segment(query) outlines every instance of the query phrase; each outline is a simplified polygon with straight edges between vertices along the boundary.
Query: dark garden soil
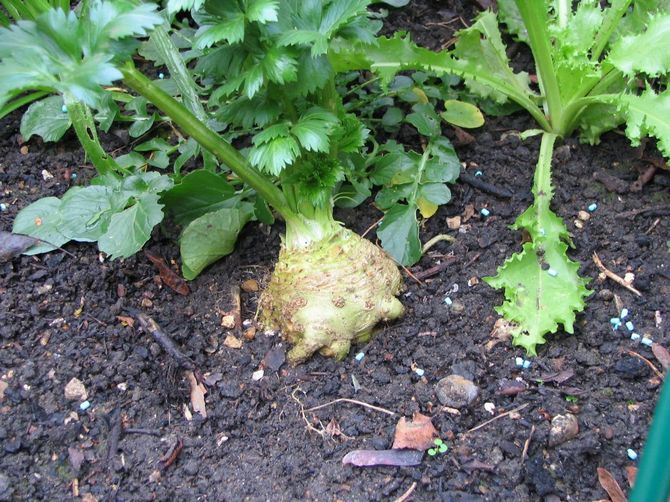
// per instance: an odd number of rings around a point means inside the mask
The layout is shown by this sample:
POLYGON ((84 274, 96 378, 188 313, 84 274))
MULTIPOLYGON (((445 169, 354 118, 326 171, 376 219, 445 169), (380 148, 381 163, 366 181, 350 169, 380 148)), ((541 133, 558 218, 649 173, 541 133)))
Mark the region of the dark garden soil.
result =
MULTIPOLYGON (((591 282, 592 295, 572 334, 552 335, 527 370, 515 367, 515 357, 525 355, 506 340, 488 347, 502 295, 480 281, 520 247, 521 236, 507 228, 531 200, 530 187, 540 139, 519 140, 515 133, 534 126, 523 114, 490 121, 457 151, 469 174, 481 169, 483 180, 513 192, 512 199, 503 199, 459 181, 453 188, 454 199, 424 225, 423 240, 448 232, 457 242, 437 244, 412 271, 415 275, 449 259, 447 269, 418 283, 407 274, 402 299, 408 312, 400 322, 383 326, 369 344, 355 348, 342 363, 319 356, 296 368, 281 364, 285 347, 280 337, 258 331, 253 340, 233 332, 242 343, 238 349, 227 345, 222 319, 234 305, 231 289, 252 278, 263 284, 278 252, 280 229, 246 228, 235 251, 192 282, 189 296, 181 296, 162 284, 156 269, 144 254, 113 263, 102 258, 93 245, 66 245, 66 252, 16 258, 0 266, 0 500, 66 500, 78 494, 84 500, 345 500, 395 500, 413 487, 413 500, 569 500, 588 501, 606 498, 595 469, 605 467, 627 491, 628 449, 641 452, 662 380, 636 353, 662 368, 648 347, 632 341, 625 326, 614 332, 608 320, 618 314, 616 298, 628 309, 636 331, 669 346, 670 276, 669 173, 661 171, 638 192, 631 189, 655 149, 633 150, 620 135, 610 134, 595 148, 565 141, 555 154, 555 208, 574 234, 574 256, 591 282), (355 449, 390 449, 397 420, 417 412, 429 415, 449 452, 424 459, 418 467, 354 467, 342 464, 343 455, 355 449), (116 316, 132 316, 128 309, 138 309, 155 320, 193 360, 208 382, 205 419, 192 409, 188 381, 150 335, 116 316), (436 397, 435 383, 454 372, 472 380, 479 388, 479 398, 458 410, 444 407, 436 397), (577 437, 549 445, 551 418, 568 414, 578 417, 577 437), (594 252, 619 276, 632 271, 640 297, 609 280, 600 279, 592 258, 594 252), (86 387, 89 409, 64 397, 64 388, 75 377, 86 387), (346 397, 395 412, 394 416, 353 403, 332 401, 346 397), (578 221, 578 213, 594 202, 598 206, 587 221, 578 221), (446 218, 461 215, 461 230, 448 230, 446 218), (471 429, 511 409, 516 410, 476 430, 471 429), (263 366, 265 375, 257 382, 251 376, 263 366), (492 213, 487 219, 478 214, 484 206, 492 213), (308 408, 333 403, 313 412, 308 408)), ((60 194, 92 174, 74 141, 46 146, 35 140, 21 145, 16 114, 0 123, 0 196, 9 209, 0 214, 0 229, 10 230, 16 212, 41 196, 60 194), (43 179, 43 169, 54 177, 43 179)), ((449 39, 460 21, 440 26, 428 24, 472 18, 473 12, 413 2, 417 5, 394 16, 397 25, 412 29, 423 43, 435 48, 449 39)), ((177 231, 166 224, 146 247, 178 266, 177 231)), ((361 234, 381 216, 369 203, 355 212, 338 213, 341 220, 361 234)), ((253 320, 258 294, 242 292, 242 320, 253 320)), ((107 137, 111 149, 123 144, 107 137)))

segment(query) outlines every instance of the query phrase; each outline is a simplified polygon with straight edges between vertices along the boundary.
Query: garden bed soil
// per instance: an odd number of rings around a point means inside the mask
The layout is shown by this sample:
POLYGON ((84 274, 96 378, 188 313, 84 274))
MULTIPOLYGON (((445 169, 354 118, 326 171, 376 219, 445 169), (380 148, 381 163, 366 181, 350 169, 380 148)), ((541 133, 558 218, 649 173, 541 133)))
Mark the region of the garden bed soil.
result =
MULTIPOLYGON (((540 138, 520 141, 516 133, 535 125, 522 114, 506 118, 490 119, 458 153, 469 172, 482 171, 482 179, 513 192, 512 199, 502 199, 458 181, 453 188, 453 200, 423 226, 422 239, 448 232, 457 241, 437 243, 412 271, 414 275, 448 259, 447 269, 419 283, 406 273, 402 299, 408 311, 402 321, 382 326, 372 340, 340 362, 318 356, 295 368, 280 364, 286 347, 279 336, 259 331, 252 340, 221 326, 234 303, 231 290, 248 280, 266 281, 279 248, 280 230, 250 225, 242 234, 236 251, 190 283, 190 295, 182 296, 162 284, 156 269, 144 254, 111 262, 101 257, 94 245, 67 244, 65 250, 0 263, 0 500, 66 500, 78 494, 83 500, 346 500, 394 500, 413 487, 412 500, 598 500, 607 496, 598 481, 597 467, 606 468, 627 491, 628 449, 641 453, 660 387, 660 378, 634 352, 661 367, 649 348, 631 340, 627 329, 612 330, 609 320, 618 314, 615 300, 619 297, 638 333, 648 333, 656 343, 669 346, 670 284, 669 219, 654 211, 621 218, 621 213, 669 205, 670 174, 661 171, 638 192, 629 189, 647 165, 619 134, 609 134, 594 148, 568 139, 555 152, 555 210, 566 220, 574 238, 573 259, 578 260, 593 292, 573 334, 550 335, 527 370, 516 367, 514 359, 525 355, 506 341, 489 346, 502 295, 481 281, 520 247, 521 236, 508 227, 531 202, 530 186, 540 138), (353 467, 340 461, 352 449, 390 449, 397 420, 418 412, 428 415, 450 449, 413 467, 353 467), (154 319, 207 378, 206 420, 192 409, 188 381, 152 336, 118 316, 132 317, 133 308, 154 319), (452 372, 467 377, 479 387, 479 398, 456 412, 441 405, 434 384, 452 372), (549 446, 552 416, 575 414, 580 430, 574 438, 549 446), (616 273, 633 272, 641 297, 602 277, 592 259, 594 252, 616 273), (87 388, 88 410, 64 397, 64 388, 75 377, 87 388), (394 416, 352 403, 338 402, 312 412, 307 409, 346 397, 395 412, 394 416), (461 230, 448 230, 446 218, 462 216, 461 230), (512 381, 524 381, 524 392, 507 394, 512 381), (586 222, 577 218, 592 202, 598 205, 586 222), (243 342, 237 349, 223 343, 229 333, 243 342), (468 431, 500 414, 523 407, 474 431, 468 431), (256 382, 252 377, 265 358, 264 376, 256 382), (594 171, 608 174, 607 186, 593 178, 594 171), (548 376, 573 376, 559 384, 548 376), (479 209, 488 208, 491 216, 481 217, 479 209)), ((8 209, 0 214, 0 229, 10 230, 16 212, 41 196, 62 195, 67 188, 93 174, 73 140, 54 146, 34 140, 21 144, 17 113, 0 122, 0 194, 8 209), (44 180, 43 169, 54 177, 44 180)), ((416 37, 433 48, 448 39, 457 25, 427 25, 461 16, 470 19, 473 11, 441 9, 435 1, 396 14, 395 21, 406 28, 417 24, 416 37)), ((166 224, 146 246, 179 268, 174 229, 166 224)), ((339 219, 362 234, 381 214, 368 203, 354 212, 338 212, 339 219)), ((253 321, 259 293, 242 291, 242 319, 253 321)), ((110 136, 105 139, 112 149, 123 145, 110 136)), ((655 154, 650 144, 643 155, 655 154)))

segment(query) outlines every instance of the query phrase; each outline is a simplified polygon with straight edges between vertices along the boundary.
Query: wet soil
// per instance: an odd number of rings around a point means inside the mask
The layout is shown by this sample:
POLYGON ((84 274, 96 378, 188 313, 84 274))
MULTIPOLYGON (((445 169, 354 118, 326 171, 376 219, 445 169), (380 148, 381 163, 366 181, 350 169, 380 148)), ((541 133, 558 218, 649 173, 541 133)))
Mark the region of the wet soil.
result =
MULTIPOLYGON (((487 347, 502 295, 481 281, 520 247, 521 236, 507 228, 531 201, 530 186, 539 145, 537 137, 521 142, 515 133, 534 125, 522 114, 488 121, 458 153, 469 172, 482 171, 484 180, 512 191, 512 199, 501 199, 459 181, 453 189, 454 199, 424 225, 422 239, 449 232, 457 242, 437 244, 412 271, 414 275, 448 259, 446 270, 419 283, 406 274, 406 291, 401 295, 408 312, 400 322, 383 326, 369 344, 356 348, 342 363, 318 356, 296 368, 281 364, 285 348, 279 336, 259 331, 251 341, 239 335, 241 348, 226 347, 222 318, 232 307, 231 289, 252 278, 263 284, 278 253, 280 228, 247 227, 234 253, 213 266, 190 284, 191 294, 182 297, 161 283, 157 270, 143 254, 121 261, 107 261, 90 245, 66 245, 65 250, 0 264, 0 386, 0 500, 66 500, 78 495, 85 500, 347 500, 394 500, 413 486, 413 500, 475 501, 484 500, 595 500, 607 497, 598 483, 596 468, 605 467, 627 489, 628 448, 641 453, 661 381, 637 353, 661 368, 648 347, 632 341, 625 327, 614 332, 608 320, 617 315, 616 297, 628 310, 636 331, 667 347, 670 342, 667 326, 670 309, 669 219, 652 209, 670 204, 670 174, 661 171, 637 193, 629 189, 646 165, 621 135, 609 134, 594 148, 568 139, 555 153, 555 208, 575 236, 572 257, 580 262, 593 292, 585 312, 579 315, 574 334, 551 335, 528 369, 517 368, 514 357, 525 355, 506 341, 487 347), (445 454, 424 458, 420 466, 359 468, 340 463, 351 449, 390 449, 398 417, 427 414, 450 449, 445 454), (128 315, 128 309, 137 309, 154 319, 203 373, 208 383, 205 419, 191 409, 188 381, 151 335, 117 317, 128 315), (470 379, 479 387, 479 398, 457 411, 440 405, 434 384, 452 372, 470 379), (615 273, 633 272, 641 297, 599 276, 591 257, 595 251, 615 273), (577 416, 579 431, 575 438, 550 446, 551 418, 569 413, 577 416), (80 400, 67 401, 63 389, 73 377, 85 384, 91 406, 83 411, 80 400), (308 409, 346 397, 395 412, 396 416, 351 403, 337 402, 313 412, 308 409), (599 207, 577 228, 577 214, 594 202, 599 207), (445 219, 461 215, 461 230, 448 230, 445 219), (595 171, 610 175, 605 184, 592 178, 595 171), (511 382, 523 382, 523 391, 510 394, 511 382), (645 209, 652 210, 623 218, 621 213, 645 209), (264 365, 264 376, 256 381, 251 376, 264 365), (558 384, 551 375, 574 375, 558 384), (503 413, 500 418, 476 430, 469 430, 503 413), (491 213, 487 219, 478 213, 485 206, 491 213)), ((45 146, 33 139, 21 153, 17 114, 0 123, 0 194, 8 209, 0 214, 0 229, 9 230, 16 212, 41 196, 61 194, 70 186, 92 175, 74 141, 45 146), (44 181, 44 168, 54 176, 44 181)), ((429 2, 394 19, 408 27, 473 15, 467 9, 454 12, 429 2)), ((340 212, 337 217, 361 234, 381 216, 370 203, 353 212, 340 212)), ((179 264, 173 229, 166 225, 157 232, 147 248, 179 264)), ((253 321, 258 294, 242 292, 242 319, 253 321)), ((436 42, 446 40, 454 31, 447 25, 429 29, 436 42)))

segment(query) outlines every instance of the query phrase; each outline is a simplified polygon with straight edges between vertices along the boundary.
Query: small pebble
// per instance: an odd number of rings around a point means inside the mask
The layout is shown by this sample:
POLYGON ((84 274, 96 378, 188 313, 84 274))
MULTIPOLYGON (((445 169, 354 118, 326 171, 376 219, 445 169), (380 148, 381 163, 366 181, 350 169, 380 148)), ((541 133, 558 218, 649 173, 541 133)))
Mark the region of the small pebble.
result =
POLYGON ((518 367, 522 367, 524 363, 524 361, 522 357, 516 357, 515 360, 515 365, 518 367))
POLYGON ((365 357, 365 353, 363 352, 359 352, 355 357, 356 361, 360 361, 359 362, 365 357))
POLYGON ((419 368, 415 368, 414 371, 419 377, 423 377, 424 376, 425 372, 423 369, 419 368))
POLYGON ((484 409, 489 413, 493 415, 495 411, 495 404, 491 402, 486 402, 484 405, 484 409))
POLYGON ((482 171, 478 170, 479 171, 476 171, 474 175, 477 177, 481 177, 483 175, 482 171))
POLYGON ((640 343, 641 343, 646 346, 650 347, 653 345, 653 341, 652 339, 647 337, 643 337, 640 343))
POLYGON ((551 268, 546 272, 550 275, 550 276, 555 277, 558 275, 558 272, 555 270, 551 268))
POLYGON ((557 415, 552 419, 548 443, 550 447, 556 446, 576 437, 579 432, 579 426, 578 419, 573 414, 567 414, 565 415, 557 415))
POLYGON ((638 333, 632 333, 630 337, 631 340, 634 341, 640 340, 641 337, 640 336, 638 333))
POLYGON ((68 109, 66 105, 62 105, 62 108, 61 109, 63 113, 67 113, 68 109))
POLYGON ((588 209, 589 212, 594 212, 597 208, 598 207, 596 203, 593 203, 589 205, 587 209, 588 209))
POLYGON ((524 369, 528 369, 531 365, 531 361, 527 360, 524 360, 522 364, 522 366, 524 369))
POLYGON ((624 319, 628 316, 629 312, 628 309, 624 308, 623 310, 622 308, 620 315, 620 319, 624 319))
POLYGON ((446 305, 451 306, 453 302, 449 296, 445 297, 444 302, 446 305))
POLYGON ((81 403, 79 407, 83 411, 87 410, 91 405, 90 401, 86 400, 81 403))
POLYGON ((488 217, 490 215, 490 211, 486 208, 482 208, 480 211, 481 216, 486 217, 488 217))
POLYGON ((1 212, 5 212, 7 209, 7 205, 3 203, 0 203, 0 210, 1 212))
POLYGON ((260 369, 252 373, 252 380, 254 381, 258 381, 262 379, 264 375, 264 370, 262 369, 260 369))
POLYGON ((634 324, 630 321, 629 321, 625 323, 626 328, 630 331, 633 331, 634 329, 634 324))
POLYGON ((578 216, 579 220, 584 221, 588 221, 590 218, 591 217, 589 213, 585 211, 581 210, 578 212, 578 216))
POLYGON ((634 460, 636 460, 638 456, 637 452, 636 452, 632 449, 629 448, 627 451, 627 455, 629 459, 634 460))
POLYGON ((480 390, 472 381, 456 374, 452 374, 440 380, 435 386, 435 390, 438 398, 443 405, 459 409, 468 406, 478 397, 480 390))

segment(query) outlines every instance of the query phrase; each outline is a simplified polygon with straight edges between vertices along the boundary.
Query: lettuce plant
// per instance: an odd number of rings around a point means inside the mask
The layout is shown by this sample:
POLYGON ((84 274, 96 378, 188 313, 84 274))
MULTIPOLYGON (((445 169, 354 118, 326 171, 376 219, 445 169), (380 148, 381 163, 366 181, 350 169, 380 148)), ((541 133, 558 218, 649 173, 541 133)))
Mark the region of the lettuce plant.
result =
MULTIPOLYGON (((288 358, 296 364, 315 352, 340 357, 346 355, 352 342, 367 339, 377 322, 399 317, 404 310, 397 298, 402 279, 395 263, 381 249, 342 226, 333 216, 334 201, 348 185, 359 195, 369 194, 368 178, 385 186, 389 211, 379 235, 405 261, 417 260, 417 209, 427 216, 450 198, 445 183, 456 179, 459 165, 452 146, 440 134, 440 117, 429 107, 415 107, 406 120, 428 138, 424 153, 411 153, 395 143, 372 149, 383 162, 367 160, 369 128, 347 108, 337 89, 336 51, 352 43, 374 49, 380 23, 368 17, 368 0, 169 0, 167 16, 187 9, 198 27, 190 32, 190 44, 181 54, 173 47, 156 4, 94 0, 86 3, 80 15, 58 9, 0 31, 0 103, 19 92, 35 89, 56 93, 62 98, 65 112, 98 173, 91 186, 71 188, 62 199, 45 198, 22 210, 13 229, 47 241, 31 253, 44 251, 70 240, 93 241, 112 258, 130 256, 145 243, 167 207, 184 229, 180 240, 184 277, 191 279, 212 262, 231 251, 240 229, 253 218, 269 223, 274 220, 268 206, 286 223, 278 263, 260 301, 260 318, 266 327, 280 329, 293 345, 288 358), (150 118, 149 104, 156 108, 193 142, 182 154, 193 155, 193 148, 201 148, 206 166, 209 154, 223 166, 220 172, 209 167, 171 177, 108 157, 99 143, 91 109, 104 109, 111 84, 118 81, 139 95, 133 107, 136 113, 150 118), (148 78, 133 63, 141 38, 154 31, 145 49, 170 68, 170 83, 148 78), (207 96, 206 110, 199 96, 207 96)), ((160 141, 146 147, 161 149, 160 141)))
MULTIPOLYGON (((584 280, 577 275, 578 266, 565 255, 571 241, 565 225, 551 210, 551 158, 556 137, 567 137, 577 130, 583 142, 597 143, 604 132, 625 124, 625 133, 635 147, 645 135, 653 137, 664 156, 670 157, 670 92, 667 88, 667 74, 670 69, 670 14, 664 1, 613 0, 608 6, 596 0, 571 1, 565 0, 498 0, 498 15, 489 11, 481 13, 470 27, 459 32, 453 49, 436 53, 418 47, 402 36, 382 40, 373 50, 343 47, 334 62, 339 69, 370 67, 386 80, 402 69, 423 69, 460 76, 469 91, 480 98, 500 105, 512 102, 532 115, 544 133, 534 184, 535 203, 516 220, 513 228, 527 230, 532 240, 524 245, 522 252, 509 259, 488 282, 495 287, 504 288, 506 301, 497 311, 518 324, 513 340, 533 355, 547 332, 554 332, 561 323, 566 331, 572 332, 574 313, 584 308, 584 298, 589 294, 584 280), (528 73, 514 71, 510 65, 499 27, 498 20, 506 24, 512 35, 529 46, 534 58, 538 87, 533 84, 528 73)), ((528 131, 524 137, 541 131, 528 131)))

